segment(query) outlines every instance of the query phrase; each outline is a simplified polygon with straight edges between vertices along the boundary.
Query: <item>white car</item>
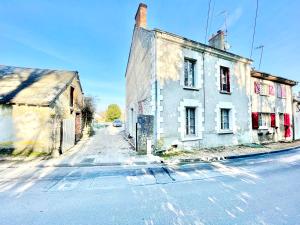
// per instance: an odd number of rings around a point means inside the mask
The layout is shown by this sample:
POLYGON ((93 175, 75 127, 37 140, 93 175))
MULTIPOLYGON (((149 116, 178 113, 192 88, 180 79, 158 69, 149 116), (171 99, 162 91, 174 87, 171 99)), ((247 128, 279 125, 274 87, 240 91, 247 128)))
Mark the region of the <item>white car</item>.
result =
POLYGON ((113 126, 116 127, 122 127, 122 121, 118 119, 115 119, 113 122, 113 126))

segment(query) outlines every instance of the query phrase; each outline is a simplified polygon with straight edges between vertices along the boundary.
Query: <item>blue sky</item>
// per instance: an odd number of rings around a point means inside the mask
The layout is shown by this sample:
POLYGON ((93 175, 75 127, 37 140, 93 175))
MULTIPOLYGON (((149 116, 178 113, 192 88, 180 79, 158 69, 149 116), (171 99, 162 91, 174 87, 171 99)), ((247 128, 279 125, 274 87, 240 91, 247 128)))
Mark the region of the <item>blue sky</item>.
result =
MULTIPOLYGON (((1 0, 0 7, 0 64, 31 67, 76 70, 79 71, 82 84, 86 95, 94 96, 100 109, 104 109, 110 103, 116 103, 124 107, 125 101, 125 71, 134 23, 134 17, 139 1, 133 0, 96 1, 38 0, 1 0)), ((261 70, 292 79, 300 81, 298 66, 300 62, 300 15, 299 11, 300 1, 259 0, 259 8, 256 33, 254 46, 264 45, 264 53, 262 61, 261 70)), ((148 0, 143 2, 148 5, 148 25, 150 29, 157 28, 181 35, 197 41, 204 42, 208 5, 209 0, 160 0, 152 1, 148 0)), ((224 9, 228 15, 227 19, 228 41, 231 46, 230 52, 249 57, 250 53, 256 2, 255 0, 241 0, 237 1, 227 0, 211 0, 211 20, 209 24, 209 36, 224 26, 224 15, 220 14, 224 9)), ((254 66, 258 67, 260 50, 253 51, 254 66)))

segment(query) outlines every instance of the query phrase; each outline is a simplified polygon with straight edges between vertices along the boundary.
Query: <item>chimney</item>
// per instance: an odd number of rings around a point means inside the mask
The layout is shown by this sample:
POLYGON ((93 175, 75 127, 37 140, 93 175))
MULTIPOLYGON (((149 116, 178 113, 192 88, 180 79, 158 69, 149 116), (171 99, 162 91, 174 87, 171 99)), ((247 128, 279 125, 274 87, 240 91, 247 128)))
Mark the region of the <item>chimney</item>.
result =
POLYGON ((225 40, 225 36, 223 31, 219 30, 216 34, 211 37, 209 41, 209 45, 215 48, 216 48, 226 51, 225 40))
POLYGON ((143 3, 140 3, 137 11, 135 17, 135 26, 145 28, 147 27, 147 5, 143 3))

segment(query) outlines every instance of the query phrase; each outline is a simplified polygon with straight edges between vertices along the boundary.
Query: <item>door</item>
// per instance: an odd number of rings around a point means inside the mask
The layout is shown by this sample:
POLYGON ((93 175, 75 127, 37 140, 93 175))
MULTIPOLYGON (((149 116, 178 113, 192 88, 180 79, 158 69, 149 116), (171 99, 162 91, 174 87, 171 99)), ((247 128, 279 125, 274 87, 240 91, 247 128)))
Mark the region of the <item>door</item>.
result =
POLYGON ((74 146, 75 142, 75 122, 73 118, 69 118, 71 119, 63 119, 61 127, 61 153, 62 153, 67 150, 74 146))

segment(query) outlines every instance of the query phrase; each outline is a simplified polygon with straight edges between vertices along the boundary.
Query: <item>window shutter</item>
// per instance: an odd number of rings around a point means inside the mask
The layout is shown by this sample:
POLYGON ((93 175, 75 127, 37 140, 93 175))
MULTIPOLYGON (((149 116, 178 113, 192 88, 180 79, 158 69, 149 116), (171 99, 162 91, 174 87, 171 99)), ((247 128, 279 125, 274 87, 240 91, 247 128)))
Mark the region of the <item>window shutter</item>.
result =
POLYGON ((276 114, 275 113, 271 113, 270 115, 271 119, 271 127, 276 127, 276 114))
POLYGON ((270 95, 274 96, 275 92, 274 94, 274 86, 273 85, 269 85, 269 95, 270 95))
POLYGON ((253 112, 252 115, 252 128, 254 129, 258 129, 259 127, 259 113, 257 112, 253 112))
POLYGON ((230 79, 229 68, 226 75, 227 77, 227 92, 230 92, 230 79))
POLYGON ((255 81, 254 84, 254 90, 256 94, 260 94, 260 83, 255 81))
POLYGON ((284 113, 284 126, 290 126, 291 125, 290 122, 290 115, 288 113, 284 113))

